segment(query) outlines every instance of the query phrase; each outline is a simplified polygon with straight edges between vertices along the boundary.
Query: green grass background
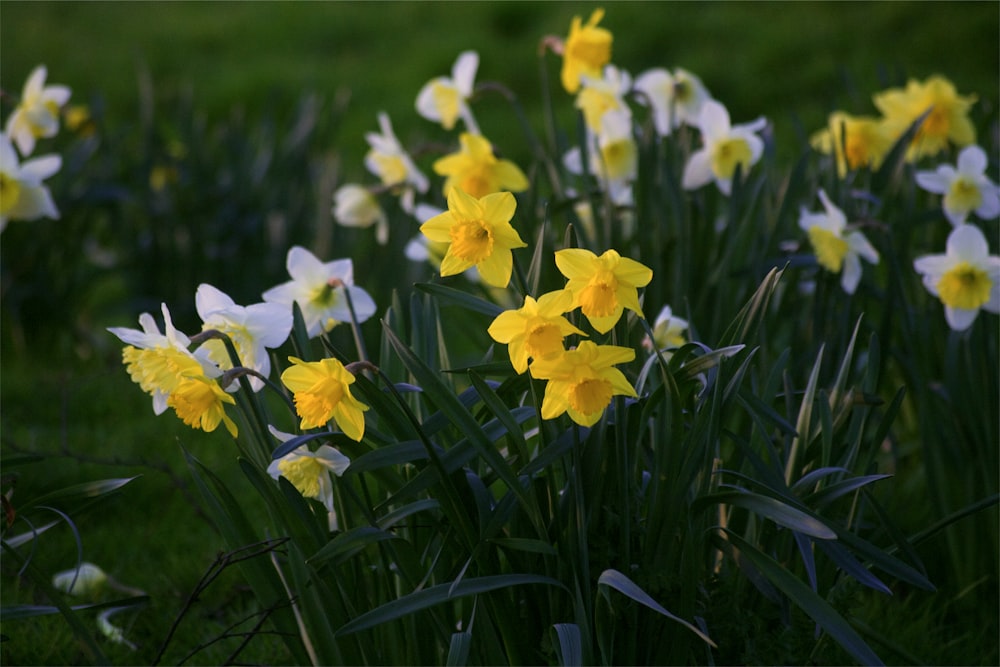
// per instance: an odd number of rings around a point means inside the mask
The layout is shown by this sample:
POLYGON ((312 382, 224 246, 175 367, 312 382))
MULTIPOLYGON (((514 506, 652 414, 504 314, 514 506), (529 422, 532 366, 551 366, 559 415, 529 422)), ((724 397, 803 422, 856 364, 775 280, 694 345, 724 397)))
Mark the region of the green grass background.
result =
MULTIPOLYGON (((101 105, 110 125, 137 125, 145 90, 166 101, 186 93, 211 118, 225 118, 236 110, 285 118, 304 92, 313 92, 346 105, 332 144, 349 176, 362 177, 363 132, 376 129, 375 112, 388 110, 403 142, 421 138, 434 129, 412 111, 418 89, 431 77, 447 73, 460 50, 476 49, 481 57, 478 80, 499 80, 511 88, 537 117, 541 90, 537 45, 544 34, 564 35, 573 15, 589 16, 596 3, 475 3, 389 2, 375 3, 119 3, 0 1, 0 87, 15 94, 34 65, 47 64, 50 82, 71 85, 74 102, 101 105)), ((1000 74, 1000 2, 743 2, 607 3, 604 25, 615 34, 614 62, 634 74, 655 66, 682 66, 698 74, 739 123, 763 114, 772 120, 780 142, 792 142, 822 125, 830 109, 872 114, 871 94, 894 81, 940 73, 953 80, 961 93, 979 95, 978 114, 996 115, 1000 74)), ((5 450, 45 452, 47 459, 24 469, 14 498, 89 479, 143 475, 80 522, 85 554, 127 584, 150 591, 153 601, 127 628, 147 659, 222 544, 190 498, 181 445, 234 479, 231 444, 223 433, 194 433, 170 415, 153 418, 147 397, 136 389, 115 359, 80 360, 69 347, 58 354, 32 348, 23 356, 1 351, 2 440, 5 450)), ((931 662, 978 663, 994 640, 977 636, 975 628, 944 628, 931 598, 915 596, 881 613, 878 601, 867 607, 869 625, 886 621, 900 645, 931 662)), ((82 660, 60 618, 38 623, 19 623, 3 628, 2 663, 69 664, 82 660)), ((245 614, 248 597, 234 577, 221 581, 187 618, 173 659, 245 614)), ((68 530, 61 526, 46 537, 38 554, 40 566, 54 570, 73 566, 77 549, 68 530)), ((273 663, 283 660, 280 646, 264 638, 255 640, 245 659, 273 663)), ((509 130, 510 112, 502 107, 497 115, 484 110, 479 118, 488 137, 509 130)), ((117 664, 135 661, 135 654, 111 647, 111 656, 117 664)), ((195 662, 218 662, 228 654, 220 645, 195 662)), ((26 594, 5 585, 3 599, 23 601, 26 594)), ((544 65, 554 83, 559 62, 550 55, 544 65)), ((94 322, 96 332, 110 323, 94 322)))

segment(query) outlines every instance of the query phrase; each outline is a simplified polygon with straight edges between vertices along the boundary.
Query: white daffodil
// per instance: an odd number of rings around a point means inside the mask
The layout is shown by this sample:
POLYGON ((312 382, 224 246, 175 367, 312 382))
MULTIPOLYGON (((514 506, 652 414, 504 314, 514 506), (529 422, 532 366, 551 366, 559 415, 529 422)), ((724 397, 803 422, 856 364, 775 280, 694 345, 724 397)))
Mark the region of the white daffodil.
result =
POLYGON ((914 261, 914 268, 922 277, 924 286, 944 304, 946 320, 953 330, 960 331, 970 328, 981 309, 994 313, 1000 313, 1000 257, 989 254, 988 243, 982 231, 974 225, 959 225, 951 231, 946 243, 946 254, 922 256, 914 261))
POLYGON ((696 125, 703 105, 711 98, 706 88, 698 77, 683 69, 677 67, 673 74, 662 68, 654 68, 643 73, 636 78, 634 89, 642 94, 640 102, 649 105, 653 112, 653 118, 657 133, 661 136, 668 136, 682 124, 696 125))
POLYGON ((923 189, 936 194, 943 194, 943 209, 951 224, 957 226, 965 223, 967 217, 973 210, 980 219, 987 220, 1000 216, 1000 188, 985 175, 988 161, 986 153, 980 146, 972 145, 963 149, 959 154, 957 160, 957 168, 947 164, 939 165, 935 171, 920 171, 916 173, 916 182, 923 189))
MULTIPOLYGON (((601 120, 601 130, 595 140, 596 144, 589 153, 590 157, 590 171, 596 175, 608 193, 611 201, 617 205, 629 205, 633 201, 631 184, 637 176, 638 164, 638 153, 632 130, 631 114, 616 109, 605 113, 601 120)), ((583 168, 580 147, 574 147, 568 151, 564 157, 564 165, 571 173, 582 174, 583 168)))
POLYGON ((8 119, 5 131, 17 146, 23 156, 28 156, 33 152, 37 138, 54 137, 58 133, 60 108, 68 101, 72 91, 64 85, 44 85, 47 74, 46 67, 40 65, 33 70, 25 83, 19 103, 8 119))
POLYGON ((375 313, 376 305, 368 293, 353 284, 353 264, 350 258, 334 260, 325 264, 305 248, 294 246, 288 252, 286 266, 292 280, 268 290, 263 295, 263 301, 284 304, 290 309, 293 303, 299 303, 310 338, 332 329, 337 323, 351 320, 351 312, 348 302, 349 296, 357 323, 365 321, 375 313))
MULTIPOLYGON (((304 445, 269 463, 267 471, 275 480, 283 476, 305 497, 319 500, 327 508, 329 530, 337 530, 337 517, 334 506, 333 486, 330 473, 341 477, 350 465, 350 459, 334 448, 328 445, 322 445, 314 452, 304 445)), ((273 426, 269 426, 270 432, 282 443, 296 436, 276 430, 273 426)))
POLYGON ((370 148, 364 159, 364 164, 369 171, 380 179, 384 186, 400 191, 401 208, 408 213, 413 212, 415 192, 425 193, 429 187, 429 180, 417 167, 394 133, 388 113, 378 113, 379 133, 369 132, 365 136, 370 148))
POLYGON ((846 218, 842 210, 833 204, 821 188, 818 193, 826 212, 812 213, 802 208, 799 220, 799 227, 807 232, 820 266, 833 273, 841 273, 841 286, 849 295, 854 293, 860 281, 862 271, 860 259, 863 258, 870 263, 877 264, 879 260, 879 254, 860 231, 848 231, 846 218))
POLYGON ((0 232, 10 220, 33 220, 43 217, 58 219, 59 214, 48 188, 41 182, 61 169, 61 157, 57 155, 49 155, 33 158, 21 163, 8 135, 0 132, 0 232))
POLYGON ((744 177, 762 155, 764 146, 762 139, 755 134, 766 126, 766 120, 761 117, 750 123, 731 126, 728 110, 720 103, 714 100, 706 100, 703 105, 697 122, 704 146, 690 156, 684 170, 682 182, 685 189, 696 189, 708 183, 714 179, 720 191, 728 196, 731 191, 732 180, 736 167, 740 164, 744 177))
POLYGON ((662 351, 668 360, 672 354, 667 350, 679 348, 688 342, 685 333, 689 327, 688 321, 673 314, 670 305, 665 305, 661 310, 656 319, 653 328, 653 340, 649 342, 648 337, 643 343, 647 349, 654 349, 662 351))
POLYGON ((632 80, 628 72, 619 69, 612 65, 608 65, 603 69, 602 78, 596 78, 585 75, 580 76, 581 87, 575 101, 575 107, 583 112, 585 122, 589 131, 596 134, 601 132, 601 121, 606 112, 615 111, 631 116, 631 111, 625 101, 625 97, 632 88, 632 80))
POLYGON ((472 96, 480 56, 474 51, 465 51, 459 55, 453 67, 451 77, 436 77, 424 85, 419 92, 416 101, 416 110, 424 118, 441 124, 444 129, 451 130, 460 117, 463 121, 467 131, 473 134, 481 134, 467 102, 472 96))
MULTIPOLYGON (((288 338, 292 325, 292 314, 285 305, 274 303, 259 303, 244 307, 236 304, 229 296, 211 285, 202 283, 197 289, 195 298, 197 311, 203 322, 203 330, 216 330, 228 335, 235 348, 243 367, 250 368, 266 377, 270 375, 271 365, 267 348, 277 348, 288 338)), ((209 358, 223 369, 231 369, 233 364, 222 340, 212 339, 203 343, 199 349, 205 349, 209 358)), ((261 379, 252 375, 248 378, 253 391, 258 391, 265 385, 261 379)), ((234 381, 226 390, 235 391, 240 385, 234 381)))
POLYGON ((381 245, 387 244, 389 229, 387 216, 375 195, 367 188, 358 184, 345 184, 336 190, 333 196, 334 204, 332 212, 336 221, 343 226, 365 228, 375 225, 376 229, 376 240, 381 245))

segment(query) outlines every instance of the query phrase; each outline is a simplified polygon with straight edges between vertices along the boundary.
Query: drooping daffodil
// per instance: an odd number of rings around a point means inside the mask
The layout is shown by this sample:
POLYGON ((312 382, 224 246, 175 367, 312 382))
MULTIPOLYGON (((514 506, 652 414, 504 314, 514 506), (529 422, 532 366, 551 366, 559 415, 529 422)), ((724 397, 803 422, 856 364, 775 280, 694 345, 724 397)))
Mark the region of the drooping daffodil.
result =
POLYGON ((449 197, 449 192, 456 187, 472 197, 479 198, 501 191, 520 192, 526 190, 529 185, 527 178, 521 169, 512 161, 496 157, 491 142, 482 136, 466 132, 459 135, 460 150, 436 160, 432 166, 436 174, 446 177, 442 189, 444 196, 449 197))
POLYGON ((613 38, 612 33, 603 27, 598 26, 605 13, 601 7, 593 11, 586 24, 583 24, 579 16, 574 16, 571 22, 570 31, 562 46, 563 61, 561 71, 561 82, 567 93, 574 94, 579 90, 581 75, 600 77, 602 68, 611 60, 611 54, 613 38))
MULTIPOLYGON (((334 505, 334 495, 331 474, 340 478, 351 464, 349 458, 330 445, 322 444, 314 452, 305 444, 279 458, 272 460, 267 469, 268 474, 275 479, 285 477, 304 497, 318 500, 325 506, 328 516, 328 526, 330 530, 337 530, 337 517, 334 505)), ((270 431, 280 442, 286 442, 296 436, 278 431, 273 426, 269 426, 270 431)))
POLYGON ((512 249, 526 247, 525 243, 510 223, 516 208, 516 200, 510 192, 497 192, 478 198, 469 195, 457 187, 452 187, 448 195, 448 210, 431 218, 421 225, 420 230, 431 242, 447 243, 448 247, 440 266, 441 277, 459 274, 474 266, 483 282, 494 287, 505 288, 509 284, 513 269, 512 249))
POLYGON ((321 428, 333 420, 345 435, 356 441, 361 441, 365 431, 364 413, 369 407, 356 399, 350 391, 350 385, 355 382, 355 377, 338 359, 328 358, 315 362, 307 362, 295 357, 288 357, 292 364, 281 375, 281 381, 292 393, 297 414, 301 418, 300 429, 321 428))
POLYGON ((673 73, 663 68, 653 68, 637 76, 633 88, 640 93, 639 102, 652 108, 654 125, 659 136, 668 136, 683 124, 693 126, 697 124, 702 107, 711 97, 709 93, 699 77, 681 68, 676 68, 673 73))
POLYGON ((939 165, 935 171, 918 171, 915 176, 917 184, 923 189, 933 193, 944 195, 942 204, 944 212, 951 224, 956 226, 964 223, 970 213, 974 212, 981 220, 988 220, 1000 216, 1000 188, 987 177, 986 170, 988 161, 985 151, 977 145, 966 146, 959 154, 956 166, 945 164, 939 165))
POLYGON ((732 180, 738 164, 744 177, 750 169, 760 158, 764 147, 763 141, 757 134, 768 124, 765 118, 759 118, 750 123, 731 125, 729 112, 722 104, 714 100, 708 100, 703 105, 697 122, 704 146, 689 156, 683 173, 682 184, 685 189, 696 189, 714 180, 720 191, 727 196, 731 193, 732 180))
POLYGON ((59 155, 49 155, 32 158, 21 163, 7 133, 0 133, 0 232, 4 229, 9 221, 14 220, 30 221, 43 217, 58 219, 59 213, 48 188, 42 182, 60 170, 62 161, 59 155))
POLYGON ((520 374, 527 370, 529 358, 537 360, 563 351, 563 339, 570 334, 587 335, 572 324, 562 315, 573 308, 573 294, 565 289, 544 294, 536 300, 526 294, 523 307, 504 311, 495 318, 488 328, 489 335, 497 342, 508 345, 509 357, 516 372, 520 374))
POLYGON ((479 55, 474 51, 465 51, 460 54, 453 65, 451 77, 441 76, 433 78, 422 87, 416 99, 416 111, 426 119, 441 124, 445 130, 451 130, 460 117, 463 121, 466 131, 475 134, 481 133, 467 103, 473 94, 475 79, 479 63, 479 55))
POLYGON ((613 365, 633 361, 636 352, 630 348, 608 345, 598 345, 590 341, 583 341, 574 349, 535 360, 529 367, 532 377, 547 380, 541 408, 541 418, 554 419, 565 412, 579 425, 589 427, 599 420, 615 395, 637 397, 635 390, 621 371, 613 365))
POLYGON ((818 195, 824 207, 824 212, 809 212, 803 207, 800 214, 799 225, 808 235, 819 265, 830 272, 841 274, 841 287, 849 294, 853 294, 859 284, 862 272, 860 258, 877 265, 880 255, 859 230, 848 230, 846 215, 832 202, 824 191, 820 188, 818 195))
POLYGON ((71 95, 71 89, 63 85, 45 85, 47 70, 44 65, 38 65, 30 74, 23 88, 21 97, 13 113, 9 116, 5 131, 17 146, 23 156, 28 156, 33 152, 37 139, 52 137, 58 133, 60 108, 65 105, 71 95))
MULTIPOLYGON (((203 322, 203 330, 215 330, 227 335, 233 344, 242 366, 253 370, 265 377, 270 376, 271 364, 267 349, 280 347, 288 337, 292 326, 292 313, 284 304, 263 302, 246 306, 237 305, 230 296, 211 285, 203 283, 197 289, 195 297, 197 312, 203 322)), ((231 369, 233 365, 223 341, 218 339, 209 339, 199 347, 206 350, 210 359, 222 369, 231 369)), ((259 377, 250 375, 248 379, 253 392, 259 391, 265 384, 259 377)), ((229 387, 234 392, 240 385, 234 381, 229 387)))
POLYGON ((370 148, 364 159, 365 166, 373 174, 378 177, 383 185, 400 195, 401 208, 408 213, 413 213, 415 192, 423 193, 428 190, 429 180, 420 170, 395 135, 388 113, 380 112, 378 118, 380 133, 370 132, 365 135, 370 148))
POLYGON ((940 299, 944 306, 946 320, 951 329, 961 331, 970 328, 981 309, 993 313, 1000 313, 1000 257, 989 254, 988 243, 982 231, 976 225, 964 224, 954 228, 948 236, 945 254, 921 256, 914 261, 914 268, 922 277, 923 284, 930 293, 940 299))
POLYGON ((574 307, 579 307, 594 329, 601 333, 606 333, 617 323, 626 307, 643 318, 642 308, 638 296, 638 288, 646 286, 652 280, 652 270, 639 262, 622 256, 615 249, 609 249, 599 256, 589 250, 580 248, 568 248, 555 252, 555 259, 558 269, 567 279, 566 289, 574 294, 574 307))
POLYGON ((688 321, 675 315, 669 305, 664 305, 654 322, 652 340, 647 336, 643 342, 643 346, 650 351, 657 350, 664 354, 665 358, 669 359, 672 353, 668 350, 679 348, 688 342, 685 333, 689 327, 688 321))
POLYGON ((293 302, 299 304, 309 337, 315 337, 330 330, 339 323, 351 321, 352 313, 358 323, 364 322, 376 312, 376 305, 368 293, 361 288, 354 285, 353 263, 350 258, 339 259, 324 263, 313 254, 301 246, 293 246, 287 254, 286 267, 292 280, 267 290, 263 295, 263 301, 284 304, 291 310, 293 302))
POLYGON ((367 228, 374 225, 376 229, 376 240, 381 245, 387 244, 389 231, 388 218, 374 193, 368 188, 359 184, 349 183, 341 186, 333 194, 334 205, 332 211, 335 220, 340 224, 347 227, 367 228))

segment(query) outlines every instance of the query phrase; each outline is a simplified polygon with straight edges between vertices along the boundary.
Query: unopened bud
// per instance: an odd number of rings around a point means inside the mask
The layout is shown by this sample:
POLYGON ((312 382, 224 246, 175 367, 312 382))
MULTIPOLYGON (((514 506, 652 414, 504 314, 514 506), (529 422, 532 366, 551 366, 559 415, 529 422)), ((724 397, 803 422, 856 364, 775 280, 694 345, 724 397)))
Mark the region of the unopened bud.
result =
POLYGON ((79 567, 61 572, 53 576, 52 585, 57 589, 72 595, 86 595, 94 593, 101 589, 107 582, 108 578, 106 574, 100 567, 88 562, 82 562, 79 567))

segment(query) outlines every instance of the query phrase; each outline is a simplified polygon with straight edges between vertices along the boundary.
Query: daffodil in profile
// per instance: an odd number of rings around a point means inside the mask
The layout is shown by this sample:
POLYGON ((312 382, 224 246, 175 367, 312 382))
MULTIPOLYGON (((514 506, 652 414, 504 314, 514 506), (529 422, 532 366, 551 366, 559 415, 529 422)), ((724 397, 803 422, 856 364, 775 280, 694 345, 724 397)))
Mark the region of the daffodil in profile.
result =
POLYGON ((434 122, 440 123, 445 130, 452 130, 458 119, 462 119, 468 132, 478 134, 479 130, 469 107, 468 102, 473 93, 476 74, 479 62, 479 55, 474 51, 465 51, 459 55, 452 69, 451 77, 439 76, 426 83, 419 91, 416 102, 416 110, 423 117, 434 122))
POLYGON ((598 345, 590 341, 583 341, 577 348, 533 361, 529 368, 533 378, 547 380, 541 408, 541 418, 554 419, 566 412, 575 423, 588 427, 599 420, 615 395, 637 397, 635 390, 621 371, 613 365, 633 361, 636 352, 630 348, 608 345, 598 345))
POLYGON ((659 136, 668 136, 683 124, 695 126, 704 103, 712 98, 699 77, 681 68, 675 68, 673 73, 663 68, 654 68, 644 72, 636 77, 634 88, 639 94, 638 99, 640 103, 649 106, 653 113, 654 125, 659 136))
POLYGON ((611 59, 613 37, 611 32, 598 25, 604 16, 604 10, 600 8, 594 10, 586 24, 583 24, 579 16, 574 16, 571 22, 570 31, 563 44, 563 60, 561 72, 561 81, 564 88, 569 94, 574 94, 579 90, 581 75, 600 77, 601 70, 611 59))
POLYGON ((960 331, 970 328, 981 309, 993 313, 1000 313, 1000 257, 989 254, 988 243, 982 231, 974 225, 964 224, 954 228, 947 239, 945 254, 919 257, 914 262, 914 268, 922 277, 923 284, 930 293, 940 299, 944 306, 946 319, 952 330, 960 331))
POLYGON ((384 112, 379 112, 378 117, 380 132, 369 132, 365 136, 370 148, 364 159, 364 164, 369 171, 380 179, 382 185, 399 194, 402 209, 409 213, 413 213, 415 193, 423 193, 428 190, 429 181, 416 165, 409 154, 395 135, 389 116, 384 112))
POLYGON ((314 362, 306 362, 295 357, 288 357, 293 364, 281 374, 282 383, 292 392, 297 414, 301 418, 300 429, 322 428, 332 420, 351 439, 361 441, 365 430, 364 413, 369 408, 353 396, 349 386, 355 382, 355 377, 337 359, 329 358, 314 362))
POLYGON ((443 194, 447 197, 452 189, 457 188, 475 198, 502 191, 519 192, 526 190, 529 184, 526 176, 516 164, 509 160, 497 158, 494 153, 492 144, 483 136, 464 132, 460 137, 460 151, 439 158, 433 165, 434 172, 444 177, 443 194))
POLYGON ((818 194, 824 208, 823 212, 813 213, 802 208, 798 225, 807 233, 819 264, 828 271, 841 274, 841 287, 849 294, 853 294, 859 284, 862 272, 860 260, 865 259, 868 263, 877 264, 879 260, 879 254, 859 230, 848 230, 846 217, 842 210, 833 204, 825 192, 821 189, 818 194))
MULTIPOLYGON (((351 463, 349 458, 331 446, 323 443, 314 452, 306 445, 301 446, 285 455, 272 461, 267 468, 268 474, 275 479, 283 476, 305 497, 320 501, 325 507, 328 513, 329 528, 335 531, 337 527, 337 520, 334 505, 333 485, 331 475, 342 476, 351 463)), ((270 432, 283 442, 295 436, 291 434, 284 434, 269 426, 270 432)))
POLYGON ((747 124, 731 125, 729 112, 722 104, 714 100, 709 100, 704 103, 698 120, 703 146, 689 157, 683 173, 682 184, 685 189, 696 189, 714 180, 722 193, 728 196, 731 192, 732 180, 738 164, 745 178, 749 170, 762 156, 764 145, 762 139, 756 134, 766 127, 766 119, 760 118, 747 124))
MULTIPOLYGON (((292 313, 285 305, 276 303, 259 303, 246 306, 237 305, 230 296, 211 285, 203 283, 197 288, 195 298, 197 312, 203 322, 202 330, 215 330, 227 335, 233 344, 242 366, 253 370, 266 377, 270 375, 271 363, 267 350, 276 348, 283 344, 290 334, 292 323, 292 313)), ((203 342, 199 349, 205 349, 210 359, 222 370, 232 369, 233 365, 223 340, 211 339, 203 342)), ((248 379, 253 392, 259 391, 265 383, 259 378, 251 375, 248 379)), ((234 392, 240 385, 235 382, 230 385, 234 392)))
POLYGON ((499 192, 490 194, 478 199, 455 187, 450 190, 448 196, 448 210, 428 220, 421 225, 420 229, 430 242, 448 243, 448 248, 439 268, 441 276, 457 275, 475 266, 483 282, 494 287, 506 288, 509 283, 513 269, 512 249, 527 246, 510 223, 516 208, 516 201, 510 192, 499 192))
POLYGON ((907 151, 907 158, 912 161, 924 156, 935 155, 946 148, 949 142, 961 147, 974 143, 976 139, 975 129, 968 115, 972 105, 976 100, 975 95, 959 96, 953 83, 942 76, 932 76, 924 81, 910 79, 905 88, 893 88, 875 95, 872 101, 894 128, 895 136, 899 136, 915 121, 926 114, 907 151))
POLYGON ((9 221, 14 220, 30 221, 43 217, 58 219, 59 213, 48 188, 42 182, 60 170, 62 161, 59 155, 40 156, 21 162, 7 134, 0 132, 0 232, 4 229, 9 221))
POLYGON ((835 111, 829 115, 826 128, 814 134, 810 140, 811 146, 822 153, 834 155, 839 176, 844 177, 847 172, 865 168, 875 169, 879 167, 886 154, 892 147, 895 137, 890 126, 884 119, 867 116, 853 116, 841 111, 835 111))
POLYGON ((23 156, 29 156, 33 151, 37 139, 52 137, 57 134, 59 127, 60 108, 68 101, 72 91, 64 85, 45 85, 48 70, 41 64, 31 72, 23 88, 21 97, 13 113, 9 116, 5 131, 17 146, 23 156))
POLYGON ((562 315, 573 308, 573 294, 565 289, 544 294, 536 301, 532 296, 525 296, 523 307, 504 311, 495 318, 488 329, 489 335, 497 342, 508 345, 508 353, 514 368, 519 374, 527 371, 529 358, 537 360, 564 351, 563 339, 570 334, 587 335, 572 324, 562 315))
POLYGON ((630 91, 632 87, 632 80, 629 73, 612 65, 606 65, 601 77, 596 78, 585 75, 581 76, 582 87, 577 95, 575 106, 582 111, 588 130, 595 134, 601 131, 601 120, 605 113, 612 111, 617 111, 630 115, 631 111, 625 101, 625 97, 630 91))
POLYGON ((648 337, 643 341, 644 347, 651 351, 655 349, 662 352, 668 360, 671 355, 670 350, 681 347, 688 342, 685 333, 689 327, 688 321, 675 315, 669 305, 664 305, 653 324, 653 337, 650 341, 648 337))
POLYGON ((333 197, 334 204, 332 212, 335 220, 343 226, 350 227, 367 228, 374 225, 376 229, 376 240, 381 245, 387 244, 389 231, 388 218, 374 193, 368 188, 359 184, 349 183, 341 186, 334 192, 333 197))
POLYGON ((930 192, 943 195, 943 209, 948 220, 955 226, 963 224, 970 213, 974 212, 981 220, 988 220, 1000 216, 1000 188, 987 177, 986 172, 988 161, 985 151, 980 146, 972 145, 965 148, 959 153, 956 166, 945 164, 939 165, 935 171, 918 171, 915 176, 917 184, 922 188, 930 192))
POLYGON ((207 377, 199 368, 185 374, 168 395, 166 401, 168 406, 173 408, 178 417, 188 426, 210 432, 215 430, 221 422, 234 438, 239 434, 235 422, 225 412, 225 404, 235 405, 235 399, 221 388, 218 382, 207 377))
POLYGON ((644 317, 638 295, 638 288, 646 286, 652 280, 652 270, 637 261, 621 256, 615 249, 609 249, 599 256, 589 250, 578 248, 569 248, 555 252, 555 260, 559 271, 568 279, 566 287, 574 296, 574 307, 580 307, 583 314, 598 333, 605 333, 614 327, 627 307, 640 317, 644 317))
POLYGON ((368 293, 353 284, 353 262, 349 257, 324 263, 303 247, 293 246, 288 252, 286 266, 292 280, 270 289, 263 293, 264 302, 284 304, 290 311, 294 302, 299 304, 309 337, 315 337, 330 330, 339 323, 351 320, 351 305, 358 323, 365 321, 375 313, 376 305, 368 293))

